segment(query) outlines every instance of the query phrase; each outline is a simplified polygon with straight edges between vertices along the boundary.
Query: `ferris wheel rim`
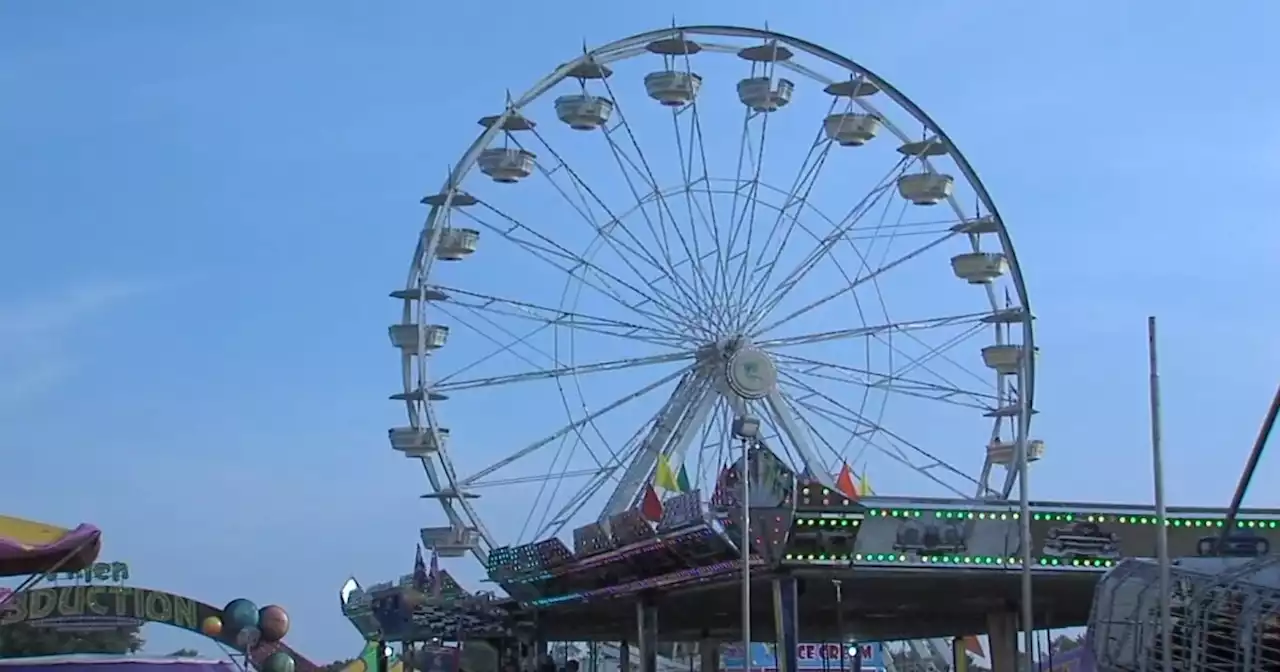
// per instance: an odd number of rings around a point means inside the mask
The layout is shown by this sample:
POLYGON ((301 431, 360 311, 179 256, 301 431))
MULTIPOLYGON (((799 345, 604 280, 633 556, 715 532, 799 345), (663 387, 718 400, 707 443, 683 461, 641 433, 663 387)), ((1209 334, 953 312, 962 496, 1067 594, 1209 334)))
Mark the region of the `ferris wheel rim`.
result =
MULTIPOLYGON (((1021 327, 1021 344, 1026 350, 1025 377, 1019 391, 1019 402, 1026 409, 1019 421, 1028 426, 1034 403, 1035 381, 1035 344, 1029 295, 1011 236, 993 198, 969 161, 937 122, 922 108, 888 81, 860 63, 812 42, 777 31, 726 25, 689 25, 638 33, 583 52, 581 56, 562 64, 519 97, 510 100, 498 117, 483 130, 451 171, 440 192, 446 196, 443 202, 432 204, 424 223, 406 285, 407 290, 421 289, 428 280, 433 262, 432 248, 438 243, 439 227, 432 227, 449 208, 467 173, 476 165, 479 153, 501 134, 503 122, 511 115, 545 96, 555 85, 568 78, 573 69, 586 63, 625 60, 637 54, 616 53, 664 38, 705 35, 778 41, 864 77, 876 86, 901 109, 921 123, 947 148, 949 156, 995 224, 995 232, 1008 263, 1010 281, 1017 294, 1020 307, 1028 316, 1021 327)), ((447 451, 441 450, 439 470, 428 458, 421 460, 432 487, 438 494, 459 485, 447 451)), ((472 524, 482 530, 480 536, 491 549, 499 545, 483 528, 483 519, 464 498, 458 497, 456 503, 472 524)), ((433 403, 425 395, 419 407, 412 400, 405 401, 411 424, 422 421, 415 415, 415 408, 420 408, 427 417, 427 427, 436 432, 433 403)), ((412 357, 405 357, 402 366, 406 394, 411 393, 415 385, 424 386, 427 380, 414 380, 412 357)), ((438 498, 451 524, 466 525, 453 500, 442 495, 438 498)), ((411 319, 411 308, 406 301, 405 320, 411 319)))

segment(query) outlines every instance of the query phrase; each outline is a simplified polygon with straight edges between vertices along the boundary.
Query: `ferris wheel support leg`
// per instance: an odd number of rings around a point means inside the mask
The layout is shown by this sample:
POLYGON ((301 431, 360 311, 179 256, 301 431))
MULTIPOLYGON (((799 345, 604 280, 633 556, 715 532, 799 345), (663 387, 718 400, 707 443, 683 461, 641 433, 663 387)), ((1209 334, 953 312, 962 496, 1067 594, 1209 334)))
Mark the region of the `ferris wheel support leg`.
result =
POLYGON ((1019 631, 1017 613, 1011 610, 988 613, 987 619, 990 660, 993 672, 1019 672, 1018 665, 1018 639, 1019 631))
MULTIPOLYGON (((781 576, 771 580, 771 588, 775 625, 775 633, 777 672, 797 672, 798 660, 798 616, 799 610, 797 580, 791 576, 781 576)), ((842 641, 841 646, 846 645, 842 641)))
POLYGON ((804 434, 792 417, 781 394, 775 389, 769 393, 766 399, 771 413, 789 440, 791 445, 804 463, 805 470, 825 486, 832 489, 836 488, 832 474, 827 473, 826 467, 809 444, 804 434))
POLYGON ((637 602, 636 607, 638 634, 637 640, 639 649, 638 672, 658 672, 658 610, 651 597, 643 595, 637 602))
POLYGON ((692 439, 692 432, 685 432, 683 437, 677 432, 686 416, 697 415, 696 407, 711 404, 710 383, 694 371, 682 380, 663 409, 659 412, 652 431, 647 436, 644 447, 637 451, 602 511, 599 520, 603 521, 628 509, 636 501, 646 479, 656 466, 659 455, 667 453, 668 445, 673 438, 686 444, 692 439))
POLYGON ((709 636, 706 632, 699 643, 699 668, 700 672, 718 672, 720 669, 720 643, 709 636))

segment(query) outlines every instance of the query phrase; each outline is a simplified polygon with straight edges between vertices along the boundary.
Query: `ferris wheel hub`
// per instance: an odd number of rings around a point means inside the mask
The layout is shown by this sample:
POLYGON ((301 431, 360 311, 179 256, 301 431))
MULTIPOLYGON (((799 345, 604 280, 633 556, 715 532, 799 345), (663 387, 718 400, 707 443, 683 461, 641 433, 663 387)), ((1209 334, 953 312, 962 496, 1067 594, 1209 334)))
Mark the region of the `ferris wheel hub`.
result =
POLYGON ((766 397, 773 391, 777 383, 777 368, 772 358, 764 351, 749 344, 739 344, 734 348, 725 365, 725 376, 728 387, 738 396, 747 400, 754 400, 766 397))

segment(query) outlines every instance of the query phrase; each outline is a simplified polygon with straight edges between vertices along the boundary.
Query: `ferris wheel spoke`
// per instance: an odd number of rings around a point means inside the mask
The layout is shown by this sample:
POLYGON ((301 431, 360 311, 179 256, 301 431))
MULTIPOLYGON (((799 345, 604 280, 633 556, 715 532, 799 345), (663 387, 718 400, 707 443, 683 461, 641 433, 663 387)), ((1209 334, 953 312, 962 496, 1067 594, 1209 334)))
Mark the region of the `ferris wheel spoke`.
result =
MULTIPOLYGON (((690 234, 695 260, 691 260, 695 267, 694 271, 700 282, 702 294, 709 304, 711 320, 719 327, 729 324, 728 308, 716 300, 716 282, 707 273, 704 262, 711 256, 711 252, 703 254, 698 224, 705 231, 710 248, 714 251, 713 273, 717 272, 724 261, 723 249, 718 243, 719 224, 710 186, 711 174, 708 166, 698 101, 696 94, 685 107, 672 108, 671 113, 683 185, 680 190, 683 194, 690 226, 690 234), (687 143, 681 131, 680 115, 689 117, 687 143), (705 211, 695 196, 700 191, 705 193, 707 202, 705 211), (701 174, 694 179, 695 155, 697 156, 701 174), (688 147, 687 159, 684 151, 686 143, 688 147)), ((689 57, 686 53, 683 59, 685 75, 692 79, 694 75, 689 57)), ((664 57, 664 63, 669 69, 673 67, 673 57, 664 57)))
POLYGON ((542 522, 537 538, 542 539, 560 534, 569 523, 576 518, 587 505, 596 499, 615 474, 642 446, 638 443, 633 443, 631 449, 617 456, 616 460, 606 467, 600 470, 573 496, 567 500, 555 514, 548 517, 542 522))
MULTIPOLYGON (((883 455, 892 461, 908 468, 945 489, 958 497, 967 498, 964 492, 932 472, 941 463, 932 463, 920 464, 913 460, 903 449, 892 443, 887 446, 876 440, 875 435, 871 433, 864 443, 864 450, 859 452, 859 456, 868 448, 874 449, 877 453, 883 455)), ((825 422, 835 426, 845 428, 840 415, 806 402, 797 402, 797 405, 805 408, 825 422)), ((840 467, 840 461, 836 461, 830 467, 833 472, 840 467)), ((850 466, 856 463, 856 459, 849 461, 850 466)))
POLYGON ((443 393, 468 389, 502 386, 517 383, 620 370, 693 359, 695 352, 689 351, 662 355, 597 362, 580 365, 563 366, 508 375, 453 381, 446 384, 432 386, 432 391, 443 393))
POLYGON ((928 364, 934 360, 941 360, 962 372, 988 389, 996 389, 991 380, 978 375, 968 367, 961 364, 947 353, 960 344, 966 342, 976 335, 982 332, 985 325, 975 325, 939 344, 931 346, 909 332, 903 336, 927 348, 925 353, 915 356, 908 355, 895 345, 886 340, 880 339, 883 344, 897 355, 907 360, 908 364, 897 372, 906 374, 917 369, 922 370, 946 384, 956 386, 948 377, 941 374, 928 364))
POLYGON ((490 210, 509 223, 510 227, 500 227, 463 210, 463 216, 480 226, 492 231, 542 261, 549 264, 563 273, 569 278, 613 301, 622 307, 648 318, 657 326, 673 329, 680 328, 691 328, 692 325, 681 323, 677 312, 670 310, 667 303, 656 298, 653 290, 646 292, 546 238, 518 220, 490 206, 490 210), (588 280, 587 273, 592 274, 607 285, 622 287, 641 299, 636 302, 630 302, 610 287, 603 287, 588 280), (518 238, 513 235, 516 230, 525 231, 544 242, 540 244, 518 238), (648 311, 640 307, 647 304, 658 307, 661 312, 648 311), (569 262, 568 267, 560 262, 569 262))
MULTIPOLYGON (((638 399, 659 388, 687 375, 691 367, 686 368, 664 376, 656 381, 611 402, 582 418, 568 424, 518 450, 509 456, 481 470, 460 482, 462 486, 479 486, 487 483, 483 479, 533 454, 541 449, 565 436, 576 433, 586 426, 609 413, 638 399)), ((596 463, 603 468, 604 464, 596 463)))
MULTIPOLYGON (((950 240, 958 234, 951 232, 932 241, 924 246, 898 257, 886 264, 854 279, 843 287, 816 300, 761 328, 755 328, 754 333, 758 335, 763 335, 788 322, 830 302, 834 299, 848 294, 857 288, 881 276, 891 270, 950 240)), ((767 316, 772 307, 777 305, 778 301, 774 301, 761 317, 767 316)), ((757 318, 755 324, 762 320, 757 318)))
POLYGON ((778 348, 812 344, 844 339, 861 338, 887 333, 906 333, 914 331, 930 330, 959 325, 975 325, 982 326, 982 318, 990 316, 990 311, 943 317, 881 324, 809 334, 754 341, 759 347, 770 348, 778 348))
MULTIPOLYGON (((670 282, 672 287, 679 296, 672 296, 650 285, 654 292, 662 295, 668 308, 674 309, 677 305, 686 314, 697 313, 696 305, 686 286, 680 282, 670 251, 656 231, 645 207, 650 198, 657 198, 660 205, 665 205, 662 193, 654 186, 644 197, 635 189, 631 175, 622 163, 624 155, 617 154, 618 150, 612 140, 608 140, 636 202, 634 206, 624 214, 615 213, 545 139, 535 129, 534 136, 557 163, 550 171, 538 164, 539 170, 561 196, 596 232, 604 242, 639 279, 646 276, 629 260, 632 256, 641 260, 670 282), (625 223, 626 213, 639 212, 660 250, 660 255, 655 255, 625 223), (553 177, 554 173, 562 170, 567 174, 586 208, 578 207, 553 177), (607 223, 601 224, 591 215, 588 201, 595 203, 608 217, 607 223), (612 235, 613 229, 618 229, 630 240, 630 244, 612 235)), ((641 170, 633 166, 633 171, 641 170)))
POLYGON ((695 252, 677 222, 675 215, 657 180, 651 163, 641 147, 634 128, 628 121, 626 112, 608 80, 604 77, 601 81, 613 103, 617 121, 613 127, 602 126, 602 134, 631 194, 638 204, 643 203, 650 194, 656 201, 657 225, 646 208, 641 208, 640 213, 645 222, 650 234, 659 247, 672 283, 685 298, 687 308, 705 315, 710 306, 694 284, 700 279, 696 272, 700 267, 693 265, 694 274, 692 279, 685 279, 676 271, 671 238, 673 233, 686 259, 694 263, 701 256, 695 252), (624 133, 629 145, 634 151, 634 156, 614 139, 620 129, 624 133), (637 188, 636 179, 643 183, 644 192, 637 188))
POLYGON ((779 207, 774 221, 750 266, 750 272, 745 275, 737 300, 739 318, 738 329, 743 329, 760 295, 766 286, 800 221, 800 212, 807 204, 832 147, 834 143, 828 139, 820 128, 781 207, 779 207), (787 224, 775 249, 771 260, 766 263, 765 258, 785 220, 787 224))
MULTIPOLYGON (((748 312, 754 325, 763 320, 798 284, 803 278, 825 258, 839 242, 847 241, 847 237, 876 206, 893 202, 888 197, 892 190, 894 178, 904 173, 912 162, 904 157, 866 194, 850 210, 826 235, 819 235, 809 229, 797 217, 792 224, 805 231, 817 241, 815 248, 802 259, 793 270, 783 276, 776 287, 766 291, 768 278, 755 293, 756 298, 748 312)), ((864 269, 868 266, 865 255, 854 245, 853 250, 859 258, 864 269)), ((883 217, 876 228, 883 224, 883 217)))
POLYGON ((446 296, 445 300, 448 304, 462 306, 474 311, 482 311, 506 317, 530 321, 549 326, 562 327, 677 349, 692 342, 687 335, 653 326, 643 325, 544 306, 529 302, 499 297, 446 286, 432 287, 446 296))
POLYGON ((775 356, 780 366, 795 374, 863 388, 879 390, 990 412, 999 406, 999 396, 953 386, 907 377, 894 372, 878 372, 816 359, 780 354, 775 356))
MULTIPOLYGON (((959 490, 931 472, 936 469, 947 472, 968 483, 982 487, 979 481, 934 455, 930 452, 877 423, 872 422, 825 393, 800 380, 796 376, 780 371, 779 375, 786 378, 785 383, 780 379, 783 386, 799 390, 814 396, 839 409, 856 421, 857 425, 871 428, 875 432, 868 437, 868 442, 880 452, 909 466, 919 473, 963 497, 959 490), (886 450, 874 441, 874 435, 881 435, 911 450, 929 461, 927 465, 919 465, 894 450, 886 450)), ((828 422, 837 423, 834 418, 828 417, 828 422)), ((802 407, 807 405, 803 402, 799 402, 802 407)))

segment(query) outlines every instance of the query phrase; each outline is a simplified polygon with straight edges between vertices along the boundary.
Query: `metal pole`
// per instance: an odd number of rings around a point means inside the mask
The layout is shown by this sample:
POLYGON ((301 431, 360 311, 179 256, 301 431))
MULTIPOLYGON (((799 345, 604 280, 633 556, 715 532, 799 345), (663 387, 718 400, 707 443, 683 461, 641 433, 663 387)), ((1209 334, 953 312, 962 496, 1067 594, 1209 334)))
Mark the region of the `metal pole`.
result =
POLYGON ((837 627, 839 647, 840 651, 839 658, 841 672, 848 672, 849 668, 846 665, 846 655, 847 639, 845 633, 843 615, 842 582, 838 578, 833 581, 835 590, 837 605, 836 623, 837 627))
POLYGON ((1159 602, 1161 630, 1162 668, 1164 672, 1172 672, 1172 635, 1170 562, 1168 544, 1167 513, 1164 492, 1160 395, 1156 337, 1156 317, 1150 316, 1147 321, 1149 360, 1149 371, 1150 423, 1155 504, 1157 523, 1157 552, 1159 567, 1159 602))
POLYGON ((1024 352, 1019 375, 1019 407, 1016 456, 1019 473, 1019 507, 1021 560, 1022 564, 1021 583, 1021 601, 1022 623, 1026 665, 1027 670, 1033 669, 1031 660, 1034 649, 1034 621, 1032 564, 1031 516, 1029 502, 1029 474, 1028 437, 1031 412, 1023 386, 1026 379, 1026 367, 1030 357, 1035 355, 1030 352, 1024 352))
POLYGON ((743 672, 750 672, 752 664, 751 635, 750 535, 750 508, 749 504, 750 484, 750 469, 749 448, 754 438, 744 438, 742 444, 743 451, 742 472, 742 500, 740 504, 742 512, 741 546, 742 578, 741 592, 742 596, 742 637, 744 668, 743 672))
POLYGON ((1224 548, 1226 539, 1234 532, 1234 527, 1238 512, 1262 454, 1268 442, 1269 437, 1275 426, 1280 410, 1280 389, 1278 389, 1259 432, 1227 513, 1226 523, 1221 534, 1219 544, 1220 548, 1224 548))

